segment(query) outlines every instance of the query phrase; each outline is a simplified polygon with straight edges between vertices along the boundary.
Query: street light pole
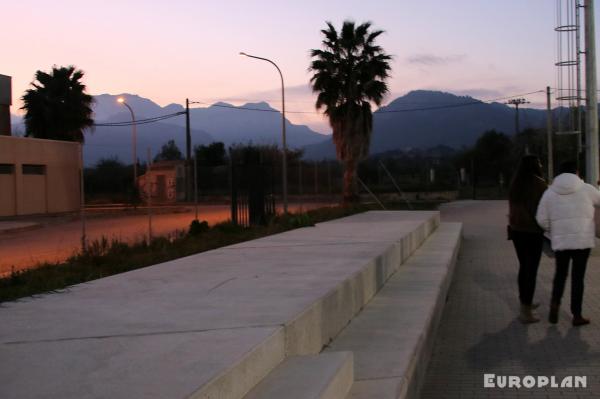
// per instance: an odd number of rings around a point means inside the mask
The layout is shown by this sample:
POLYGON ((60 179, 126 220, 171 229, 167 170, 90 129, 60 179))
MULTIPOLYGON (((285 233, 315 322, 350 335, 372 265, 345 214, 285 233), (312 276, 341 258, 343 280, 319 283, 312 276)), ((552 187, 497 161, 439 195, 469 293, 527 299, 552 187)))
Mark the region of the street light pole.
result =
POLYGON ((283 206, 283 210, 286 215, 288 212, 287 183, 287 151, 286 136, 285 113, 285 98, 284 81, 282 73, 280 69, 276 63, 266 58, 256 56, 247 54, 243 52, 240 52, 240 55, 265 61, 270 63, 276 68, 279 73, 281 80, 282 109, 282 147, 283 151, 282 158, 282 174, 283 206))
POLYGON ((126 103, 124 98, 119 97, 117 101, 121 104, 127 107, 131 115, 132 121, 132 140, 133 172, 133 176, 134 194, 137 187, 137 127, 135 121, 135 116, 133 111, 131 107, 126 103))

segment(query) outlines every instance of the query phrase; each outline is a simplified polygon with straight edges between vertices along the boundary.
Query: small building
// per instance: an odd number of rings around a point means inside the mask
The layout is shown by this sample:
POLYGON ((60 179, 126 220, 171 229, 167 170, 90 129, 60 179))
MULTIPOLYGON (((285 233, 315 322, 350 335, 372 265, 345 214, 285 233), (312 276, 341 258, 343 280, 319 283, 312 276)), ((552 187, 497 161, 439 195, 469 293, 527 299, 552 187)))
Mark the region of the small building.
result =
POLYGON ((80 182, 79 143, 71 142, 9 136, 0 136, 0 217, 36 214, 72 212, 80 210, 80 182))
POLYGON ((11 93, 11 82, 10 77, 0 74, 0 217, 7 217, 23 215, 71 212, 80 210, 80 168, 79 143, 62 141, 17 137, 11 136, 10 117, 11 93))
POLYGON ((10 106, 12 105, 11 94, 11 77, 4 75, 0 75, 0 135, 11 135, 10 112, 10 106))
POLYGON ((185 199, 185 165, 184 161, 178 160, 176 161, 160 161, 152 163, 150 171, 138 177, 138 188, 143 200, 146 201, 148 197, 148 190, 151 194, 151 201, 154 203, 174 203, 185 199))

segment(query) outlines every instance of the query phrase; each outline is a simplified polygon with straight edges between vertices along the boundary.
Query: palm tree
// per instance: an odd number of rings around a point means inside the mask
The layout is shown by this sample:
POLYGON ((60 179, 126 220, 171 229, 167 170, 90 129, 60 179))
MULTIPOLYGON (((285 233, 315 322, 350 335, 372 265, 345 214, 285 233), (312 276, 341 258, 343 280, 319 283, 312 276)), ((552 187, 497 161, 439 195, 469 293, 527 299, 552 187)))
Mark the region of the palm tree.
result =
POLYGON ((358 198, 357 177, 358 162, 368 155, 373 123, 371 107, 371 102, 379 106, 389 89, 385 81, 389 76, 391 56, 387 55, 380 46, 375 45, 375 39, 384 32, 380 30, 370 31, 371 23, 367 22, 357 26, 351 21, 345 21, 339 34, 331 23, 327 22, 328 28, 321 31, 325 37, 322 43, 323 48, 311 50, 312 61, 309 70, 315 72, 310 80, 313 92, 318 93, 316 104, 317 111, 323 108, 331 126, 338 159, 344 164, 344 203, 356 202, 358 198))
POLYGON ((26 130, 26 136, 49 139, 84 142, 83 129, 93 126, 92 111, 91 106, 94 98, 86 92, 86 86, 81 82, 84 72, 75 68, 74 66, 62 67, 53 66, 52 71, 48 73, 41 71, 36 72, 35 79, 31 84, 33 88, 28 89, 22 98, 24 104, 22 108, 26 112, 24 118, 26 130))

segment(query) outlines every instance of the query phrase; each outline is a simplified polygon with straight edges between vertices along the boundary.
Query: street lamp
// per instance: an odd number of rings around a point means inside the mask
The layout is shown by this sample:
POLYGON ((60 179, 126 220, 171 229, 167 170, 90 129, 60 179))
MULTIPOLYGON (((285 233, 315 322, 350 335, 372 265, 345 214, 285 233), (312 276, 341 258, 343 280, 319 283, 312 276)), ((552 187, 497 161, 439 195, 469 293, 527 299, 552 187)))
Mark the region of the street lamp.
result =
POLYGON ((137 134, 137 130, 135 121, 135 117, 134 113, 132 109, 125 101, 124 97, 118 97, 117 102, 127 107, 130 112, 132 120, 132 143, 133 151, 132 149, 133 163, 133 176, 134 194, 137 189, 137 142, 136 138, 137 134))
POLYGON ((286 137, 285 114, 285 105, 284 82, 282 73, 279 67, 272 61, 266 58, 256 56, 247 54, 243 52, 240 52, 240 55, 265 61, 270 63, 276 68, 279 73, 281 80, 282 106, 282 146, 283 150, 282 161, 282 170, 283 200, 283 206, 284 214, 288 212, 287 184, 287 152, 286 137))

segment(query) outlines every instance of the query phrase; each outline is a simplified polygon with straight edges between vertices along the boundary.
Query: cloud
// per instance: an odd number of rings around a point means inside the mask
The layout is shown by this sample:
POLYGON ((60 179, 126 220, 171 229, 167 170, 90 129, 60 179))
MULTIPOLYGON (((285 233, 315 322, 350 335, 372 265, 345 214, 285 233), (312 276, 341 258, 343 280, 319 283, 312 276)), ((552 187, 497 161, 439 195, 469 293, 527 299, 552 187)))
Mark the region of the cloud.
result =
POLYGON ((438 66, 461 62, 467 58, 466 54, 453 54, 445 56, 439 56, 432 54, 416 54, 411 56, 406 59, 408 63, 413 64, 427 66, 438 66))

